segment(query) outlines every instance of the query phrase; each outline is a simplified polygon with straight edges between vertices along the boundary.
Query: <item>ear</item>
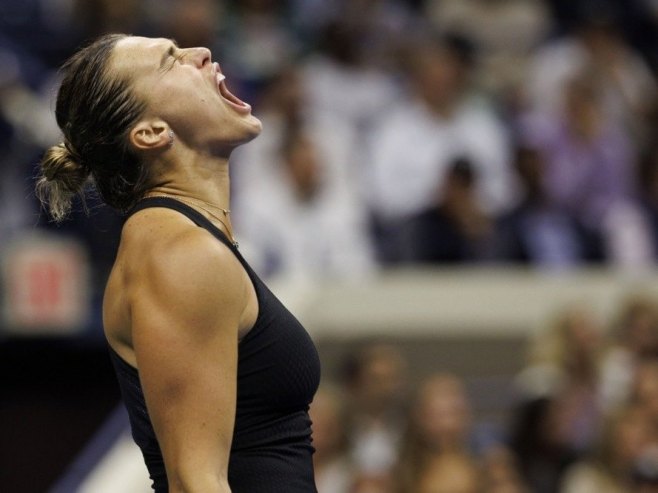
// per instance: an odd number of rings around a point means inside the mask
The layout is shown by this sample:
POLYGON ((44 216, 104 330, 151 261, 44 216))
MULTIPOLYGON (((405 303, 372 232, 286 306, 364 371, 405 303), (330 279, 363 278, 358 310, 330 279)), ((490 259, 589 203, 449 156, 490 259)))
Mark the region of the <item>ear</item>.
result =
POLYGON ((139 150, 151 150, 169 147, 171 142, 171 138, 168 125, 163 120, 145 120, 139 122, 130 132, 129 139, 132 146, 139 150))

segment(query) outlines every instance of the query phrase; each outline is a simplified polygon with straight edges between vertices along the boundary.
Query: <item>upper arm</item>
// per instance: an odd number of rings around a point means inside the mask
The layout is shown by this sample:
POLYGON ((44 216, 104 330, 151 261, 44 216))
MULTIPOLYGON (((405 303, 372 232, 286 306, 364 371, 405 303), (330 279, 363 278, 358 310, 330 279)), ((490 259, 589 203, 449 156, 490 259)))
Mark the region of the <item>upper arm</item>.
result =
POLYGON ((133 346, 148 410, 163 454, 170 483, 180 474, 209 475, 225 480, 234 423, 236 402, 238 325, 244 303, 241 286, 242 280, 237 262, 227 249, 203 233, 194 232, 179 237, 156 249, 143 260, 131 298, 131 315, 133 346))

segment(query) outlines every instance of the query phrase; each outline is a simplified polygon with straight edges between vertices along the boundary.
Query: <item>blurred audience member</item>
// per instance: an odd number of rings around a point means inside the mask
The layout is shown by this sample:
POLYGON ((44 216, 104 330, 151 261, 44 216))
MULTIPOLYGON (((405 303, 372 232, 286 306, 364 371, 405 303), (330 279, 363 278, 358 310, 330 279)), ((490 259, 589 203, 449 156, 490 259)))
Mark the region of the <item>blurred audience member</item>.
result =
POLYGON ((520 388, 528 397, 549 396, 552 401, 552 410, 559 419, 559 429, 555 430, 568 446, 578 453, 586 451, 592 444, 597 432, 601 412, 599 398, 599 379, 601 363, 604 350, 602 332, 598 321, 588 309, 578 306, 573 306, 560 314, 555 324, 537 338, 531 350, 529 366, 520 374, 517 381, 521 384, 520 388))
POLYGON ((466 158, 472 163, 478 178, 476 194, 479 205, 490 214, 495 214, 510 206, 514 199, 507 138, 504 127, 484 101, 474 97, 470 92, 474 55, 471 45, 463 39, 451 35, 415 43, 408 54, 412 93, 400 101, 396 107, 390 110, 373 133, 371 141, 371 175, 365 183, 374 216, 379 226, 378 244, 382 261, 395 262, 401 259, 399 235, 401 225, 410 217, 428 207, 436 200, 437 187, 442 190, 449 166, 458 158, 466 158))
POLYGON ((414 18, 407 2, 398 0, 351 0, 342 2, 342 7, 338 14, 337 22, 349 28, 356 36, 356 55, 360 64, 364 66, 377 67, 390 71, 395 70, 400 48, 408 34, 414 31, 419 23, 420 18, 414 18))
POLYGON ((269 158, 276 168, 268 181, 254 186, 259 195, 249 195, 239 219, 239 232, 252 250, 252 266, 265 275, 276 275, 298 279, 321 278, 358 278, 369 273, 375 265, 365 227, 365 218, 353 197, 344 193, 343 189, 331 180, 331 164, 326 161, 332 157, 326 154, 319 140, 301 128, 289 127, 279 152, 269 158))
MULTIPOLYGON (((336 20, 327 25, 321 33, 318 50, 310 55, 301 65, 306 102, 310 111, 342 122, 359 141, 364 140, 374 123, 384 116, 398 96, 399 91, 393 82, 391 75, 378 68, 367 65, 359 54, 360 43, 359 38, 360 33, 352 24, 336 20)), ((365 158, 358 155, 356 163, 365 158)))
POLYGON ((511 211, 500 218, 497 225, 497 255, 503 260, 526 263, 543 268, 573 268, 586 260, 583 232, 574 218, 566 209, 549 200, 545 188, 546 163, 541 152, 530 144, 522 143, 515 150, 515 167, 521 183, 523 192, 522 200, 511 211))
POLYGON ((404 249, 403 257, 406 261, 428 263, 458 263, 490 260, 493 256, 493 225, 491 220, 482 209, 476 198, 477 178, 474 168, 467 159, 457 159, 448 170, 436 204, 409 219, 402 230, 404 249))
POLYGON ((607 224, 622 207, 630 208, 634 185, 633 178, 634 149, 630 140, 619 124, 604 113, 600 81, 589 73, 583 73, 570 80, 564 87, 565 99, 564 111, 560 113, 547 113, 534 120, 530 119, 522 130, 540 151, 545 164, 544 184, 548 200, 557 207, 572 214, 586 233, 586 259, 601 260, 609 256, 613 260, 634 255, 639 263, 646 261, 641 236, 646 232, 632 231, 635 235, 635 251, 618 251, 613 248, 620 237, 629 231, 623 228, 633 226, 630 222, 611 229, 607 224))
POLYGON ((555 491, 566 468, 575 460, 590 450, 599 432, 602 413, 599 394, 599 375, 603 346, 602 334, 597 320, 586 308, 576 306, 564 311, 553 326, 539 335, 533 342, 530 353, 530 364, 516 377, 521 399, 516 410, 511 433, 511 447, 515 452, 525 479, 533 492, 542 493, 555 491))
POLYGON ((508 99, 524 85, 528 62, 537 47, 544 39, 550 27, 550 20, 545 4, 542 0, 427 0, 425 4, 427 13, 435 27, 442 32, 456 32, 472 40, 476 44, 481 62, 478 68, 477 78, 481 86, 493 94, 508 99))
POLYGON ((309 412, 313 425, 313 444, 315 451, 313 458, 316 484, 319 493, 351 493, 354 479, 353 470, 348 453, 348 439, 345 427, 345 402, 344 397, 338 389, 325 383, 320 387, 313 400, 309 412))
POLYGON ((636 295, 627 299, 621 308, 618 318, 613 327, 613 344, 606 354, 603 362, 601 378, 601 393, 603 406, 606 410, 611 412, 626 404, 631 396, 634 378, 639 364, 644 358, 658 357, 658 310, 654 301, 642 295, 636 295))
MULTIPOLYGON (((470 404, 461 380, 452 374, 437 374, 428 378, 421 384, 413 407, 410 411, 408 428, 401 447, 397 476, 402 492, 420 491, 424 481, 434 485, 435 479, 432 469, 442 470, 440 459, 458 456, 469 462, 473 460, 472 439, 472 414, 470 404)), ((474 486, 464 480, 471 474, 466 474, 458 480, 474 486)), ((434 491, 428 485, 424 491, 434 491)), ((463 491, 472 491, 470 488, 463 491)))
POLYGON ((395 347, 384 344, 371 344, 356 352, 347 360, 345 369, 346 387, 348 399, 347 415, 351 454, 358 477, 359 491, 365 492, 378 486, 391 483, 391 469, 398 459, 398 451, 405 413, 404 402, 406 390, 406 362, 401 354, 395 347))
POLYGON ((592 459, 575 464, 565 475, 560 491, 562 493, 627 493, 638 492, 633 486, 634 475, 638 461, 649 446, 655 446, 657 442, 656 423, 652 422, 647 411, 639 407, 630 407, 609 418, 601 434, 600 443, 592 459))
POLYGON ((528 96, 532 108, 544 113, 569 104, 565 86, 578 75, 586 71, 601 85, 601 111, 607 121, 610 117, 615 124, 632 129, 634 135, 640 135, 643 130, 646 104, 655 94, 656 84, 647 65, 624 39, 617 26, 614 10, 607 9, 608 2, 581 2, 577 25, 572 34, 561 37, 549 43, 537 52, 528 77, 528 96))
POLYGON ((514 409, 512 417, 510 439, 510 447, 514 454, 524 481, 532 493, 553 493, 557 491, 563 475, 566 470, 579 457, 568 443, 561 428, 554 401, 548 397, 536 397, 523 401, 514 409))
POLYGON ((226 10, 220 36, 220 55, 223 71, 230 74, 240 86, 235 92, 257 104, 259 95, 265 84, 283 68, 291 63, 300 51, 300 46, 288 22, 285 3, 272 0, 243 0, 231 2, 226 10))

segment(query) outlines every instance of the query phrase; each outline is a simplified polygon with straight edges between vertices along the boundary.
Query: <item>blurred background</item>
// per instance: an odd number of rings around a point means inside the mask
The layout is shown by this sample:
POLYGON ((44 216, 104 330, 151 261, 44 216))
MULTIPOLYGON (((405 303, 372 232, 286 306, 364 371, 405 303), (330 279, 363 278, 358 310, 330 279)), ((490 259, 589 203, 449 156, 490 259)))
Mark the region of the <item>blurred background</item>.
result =
POLYGON ((60 64, 80 45, 102 33, 118 32, 175 38, 181 47, 209 46, 233 92, 250 103, 265 126, 261 137, 235 152, 232 160, 233 218, 242 253, 305 325, 318 345, 323 364, 323 382, 312 408, 318 493, 610 493, 658 491, 658 102, 658 1, 645 0, 0 0, 0 489, 4 492, 148 492, 149 482, 139 452, 133 447, 102 333, 100 305, 123 219, 90 195, 87 213, 79 203, 68 222, 56 227, 34 199, 33 180, 42 151, 60 140, 53 113, 60 64))

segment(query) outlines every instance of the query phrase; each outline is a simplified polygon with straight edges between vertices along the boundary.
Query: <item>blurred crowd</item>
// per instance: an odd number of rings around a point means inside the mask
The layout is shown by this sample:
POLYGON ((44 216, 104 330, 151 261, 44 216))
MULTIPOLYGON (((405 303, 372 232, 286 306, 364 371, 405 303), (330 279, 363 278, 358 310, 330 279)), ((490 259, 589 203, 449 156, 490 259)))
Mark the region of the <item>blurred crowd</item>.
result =
POLYGON ((60 138, 52 112, 58 79, 56 69, 74 49, 95 36, 110 31, 175 38, 181 47, 206 45, 220 63, 233 92, 251 103, 264 124, 262 136, 233 154, 233 222, 246 257, 262 275, 307 278, 351 278, 365 276, 385 266, 416 263, 524 263, 544 269, 563 269, 594 263, 639 270, 653 265, 658 257, 658 107, 656 93, 658 61, 658 2, 651 0, 61 0, 1 0, 0 15, 0 246, 35 226, 78 238, 89 250, 101 286, 114 255, 121 218, 91 197, 89 218, 80 208, 71 221, 55 229, 32 196, 32 178, 42 150, 60 138))
MULTIPOLYGON (((529 343, 526 365, 514 379, 502 422, 495 423, 474 405, 478 398, 468 380, 446 372, 439 363, 412 385, 405 356, 393 346, 382 343, 366 343, 347 358, 341 372, 331 380, 326 377, 310 409, 314 426, 315 466, 319 493, 647 493, 658 492, 658 307, 656 301, 636 294, 624 300, 613 318, 603 320, 585 306, 576 305, 565 308, 529 343)), ((506 399, 497 395, 499 404, 506 399)))

